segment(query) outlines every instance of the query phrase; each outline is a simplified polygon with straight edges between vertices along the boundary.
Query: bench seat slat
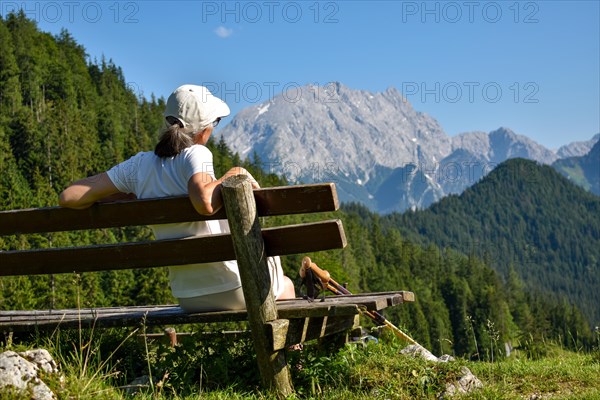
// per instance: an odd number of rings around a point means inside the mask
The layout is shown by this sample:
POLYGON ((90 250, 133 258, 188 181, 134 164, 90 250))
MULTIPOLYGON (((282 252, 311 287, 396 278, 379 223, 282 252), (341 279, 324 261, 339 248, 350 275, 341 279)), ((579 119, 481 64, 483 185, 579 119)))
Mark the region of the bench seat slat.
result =
MULTIPOLYGON (((58 326, 66 328, 74 328, 80 325, 86 327, 92 326, 101 327, 132 326, 145 322, 148 326, 154 325, 236 321, 243 321, 247 319, 246 310, 234 311, 227 311, 187 314, 177 305, 159 305, 155 306, 112 307, 54 310, 36 310, 0 311, 0 331, 30 331, 36 329, 53 329, 58 326)), ((399 299, 411 298, 412 292, 386 292, 344 296, 327 296, 323 302, 316 300, 312 302, 299 298, 277 302, 278 314, 279 319, 295 319, 342 316, 350 316, 359 313, 359 308, 378 311, 386 308, 391 303, 398 304, 399 299)))
MULTIPOLYGON (((57 207, 3 211, 0 212, 0 235, 36 233, 129 226, 149 225, 218 219, 226 219, 224 208, 212 216, 199 215, 192 206, 187 196, 104 203, 98 203, 85 210, 76 210, 57 207)), ((339 207, 335 186, 333 183, 301 185, 257 189, 253 191, 259 216, 272 216, 332 211, 336 211, 339 207)))
MULTIPOLYGON (((230 234, 199 237, 139 242, 109 245, 88 246, 84 247, 0 252, 0 276, 48 274, 95 271, 164 266, 210 262, 236 259, 230 234)), ((319 222, 262 229, 267 256, 295 254, 342 248, 347 245, 341 221, 337 220, 319 222)))

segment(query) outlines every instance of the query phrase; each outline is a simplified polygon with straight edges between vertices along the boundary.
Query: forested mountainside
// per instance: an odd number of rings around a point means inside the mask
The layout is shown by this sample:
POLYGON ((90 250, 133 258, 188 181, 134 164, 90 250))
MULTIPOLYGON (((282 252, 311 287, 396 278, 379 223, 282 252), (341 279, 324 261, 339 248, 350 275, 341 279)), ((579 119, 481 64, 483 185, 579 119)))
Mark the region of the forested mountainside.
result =
MULTIPOLYGON (((164 99, 138 97, 128 86, 121 69, 109 60, 87 60, 84 48, 66 31, 55 37, 41 31, 21 13, 0 20, 0 137, 0 210, 56 205, 58 193, 73 180, 105 170, 139 151, 151 150, 157 139, 164 99)), ((525 346, 534 338, 562 340, 566 346, 589 346, 593 342, 590 327, 577 309, 569 303, 531 295, 513 269, 503 276, 491 269, 483 260, 452 249, 420 245, 362 207, 349 205, 346 210, 333 214, 343 220, 349 244, 345 250, 309 255, 341 282, 347 281, 352 292, 410 290, 415 292, 418 301, 395 308, 387 316, 395 323, 406 329, 421 343, 435 352, 484 357, 493 348, 502 349, 504 341, 525 346)), ((77 275, 65 274, 50 276, 0 278, 0 305, 1 309, 22 308, 52 308, 164 303, 172 301, 165 268, 114 271, 77 275)), ((123 239, 145 239, 151 236, 146 227, 37 235, 0 237, 0 250, 115 242, 123 239)), ((220 174, 231 166, 241 164, 249 168, 263 186, 286 185, 285 179, 262 172, 260 159, 242 160, 228 148, 222 138, 217 137, 208 144, 214 155, 216 173, 220 174)), ((284 258, 285 272, 296 280, 302 254, 284 258)), ((311 216, 284 218, 282 222, 291 223, 311 216)))
POLYGON ((49 196, 76 178, 103 170, 143 149, 149 149, 152 145, 163 105, 161 100, 139 98, 127 87, 121 69, 109 61, 103 60, 90 63, 86 61, 85 49, 65 31, 56 37, 39 31, 34 23, 21 15, 11 15, 0 23, 0 144, 2 149, 0 161, 4 171, 0 184, 11 189, 0 198, 0 206, 25 202, 33 206, 54 204, 56 199, 49 196))
POLYGON ((593 146, 588 153, 581 156, 574 156, 558 160, 552 164, 555 169, 570 180, 589 191, 600 196, 600 139, 593 146))
POLYGON ((442 247, 452 247, 465 253, 479 256, 504 277, 512 269, 523 279, 528 289, 550 297, 558 297, 574 303, 583 310, 589 322, 597 325, 600 321, 600 217, 600 198, 576 185, 548 166, 542 166, 532 161, 514 158, 500 165, 481 181, 458 196, 450 196, 426 210, 392 215, 385 222, 399 228, 410 237, 422 237, 442 247))

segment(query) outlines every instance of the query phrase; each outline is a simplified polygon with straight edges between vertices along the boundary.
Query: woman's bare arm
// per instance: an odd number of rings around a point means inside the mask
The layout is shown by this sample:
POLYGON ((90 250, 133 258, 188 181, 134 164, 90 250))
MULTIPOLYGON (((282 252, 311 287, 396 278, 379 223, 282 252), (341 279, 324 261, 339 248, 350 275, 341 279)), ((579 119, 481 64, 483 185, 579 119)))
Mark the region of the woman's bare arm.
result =
POLYGON ((59 205, 66 208, 81 209, 87 208, 96 202, 109 196, 121 193, 116 187, 105 172, 100 174, 89 177, 76 181, 64 190, 59 196, 59 205))

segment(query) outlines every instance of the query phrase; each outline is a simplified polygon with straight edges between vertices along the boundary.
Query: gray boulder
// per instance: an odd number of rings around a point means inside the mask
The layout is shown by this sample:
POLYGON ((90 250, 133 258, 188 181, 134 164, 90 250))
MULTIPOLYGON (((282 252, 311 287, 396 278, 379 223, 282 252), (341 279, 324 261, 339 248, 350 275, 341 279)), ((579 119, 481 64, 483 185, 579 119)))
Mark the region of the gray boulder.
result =
MULTIPOLYGON (((460 377, 454 382, 447 383, 445 390, 440 396, 440 398, 452 397, 453 395, 468 393, 472 391, 483 387, 482 383, 468 368, 463 366, 461 369, 460 377)), ((438 362, 450 362, 455 361, 453 357, 448 355, 444 355, 438 358, 429 351, 423 347, 418 345, 410 345, 401 350, 401 354, 424 358, 429 361, 438 362)))
POLYGON ((446 385, 446 389, 442 397, 451 397, 457 394, 464 394, 483 387, 482 383, 468 368, 463 366, 461 369, 461 376, 457 381, 448 383, 446 385))
POLYGON ((46 350, 40 349, 17 353, 11 350, 0 354, 0 390, 4 390, 9 387, 21 392, 29 393, 32 400, 54 400, 56 397, 46 384, 41 380, 38 374, 41 370, 46 374, 58 373, 58 368, 55 362, 46 350))

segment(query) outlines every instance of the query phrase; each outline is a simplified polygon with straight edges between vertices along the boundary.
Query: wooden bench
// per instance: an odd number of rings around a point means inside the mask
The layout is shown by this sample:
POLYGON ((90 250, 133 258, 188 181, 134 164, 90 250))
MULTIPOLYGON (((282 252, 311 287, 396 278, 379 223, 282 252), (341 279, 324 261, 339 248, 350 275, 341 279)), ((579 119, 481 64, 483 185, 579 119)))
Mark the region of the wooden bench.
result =
POLYGON ((356 326, 357 316, 361 310, 379 310, 415 299, 410 291, 347 296, 326 297, 325 301, 309 302, 301 298, 274 302, 265 256, 298 254, 346 247, 346 240, 341 221, 331 220, 261 229, 259 217, 336 211, 339 207, 334 184, 303 185, 252 190, 249 182, 243 175, 228 179, 223 185, 224 208, 210 217, 197 214, 186 196, 97 204, 86 210, 74 210, 57 207, 6 211, 0 212, 0 235, 24 234, 171 223, 228 218, 231 233, 212 236, 64 248, 0 251, 0 276, 72 273, 154 267, 237 259, 248 310, 188 314, 176 305, 90 308, 63 310, 0 310, 0 331, 17 332, 60 328, 134 326, 144 322, 147 326, 248 320, 264 386, 284 396, 293 392, 284 350, 290 345, 347 331, 356 326))

